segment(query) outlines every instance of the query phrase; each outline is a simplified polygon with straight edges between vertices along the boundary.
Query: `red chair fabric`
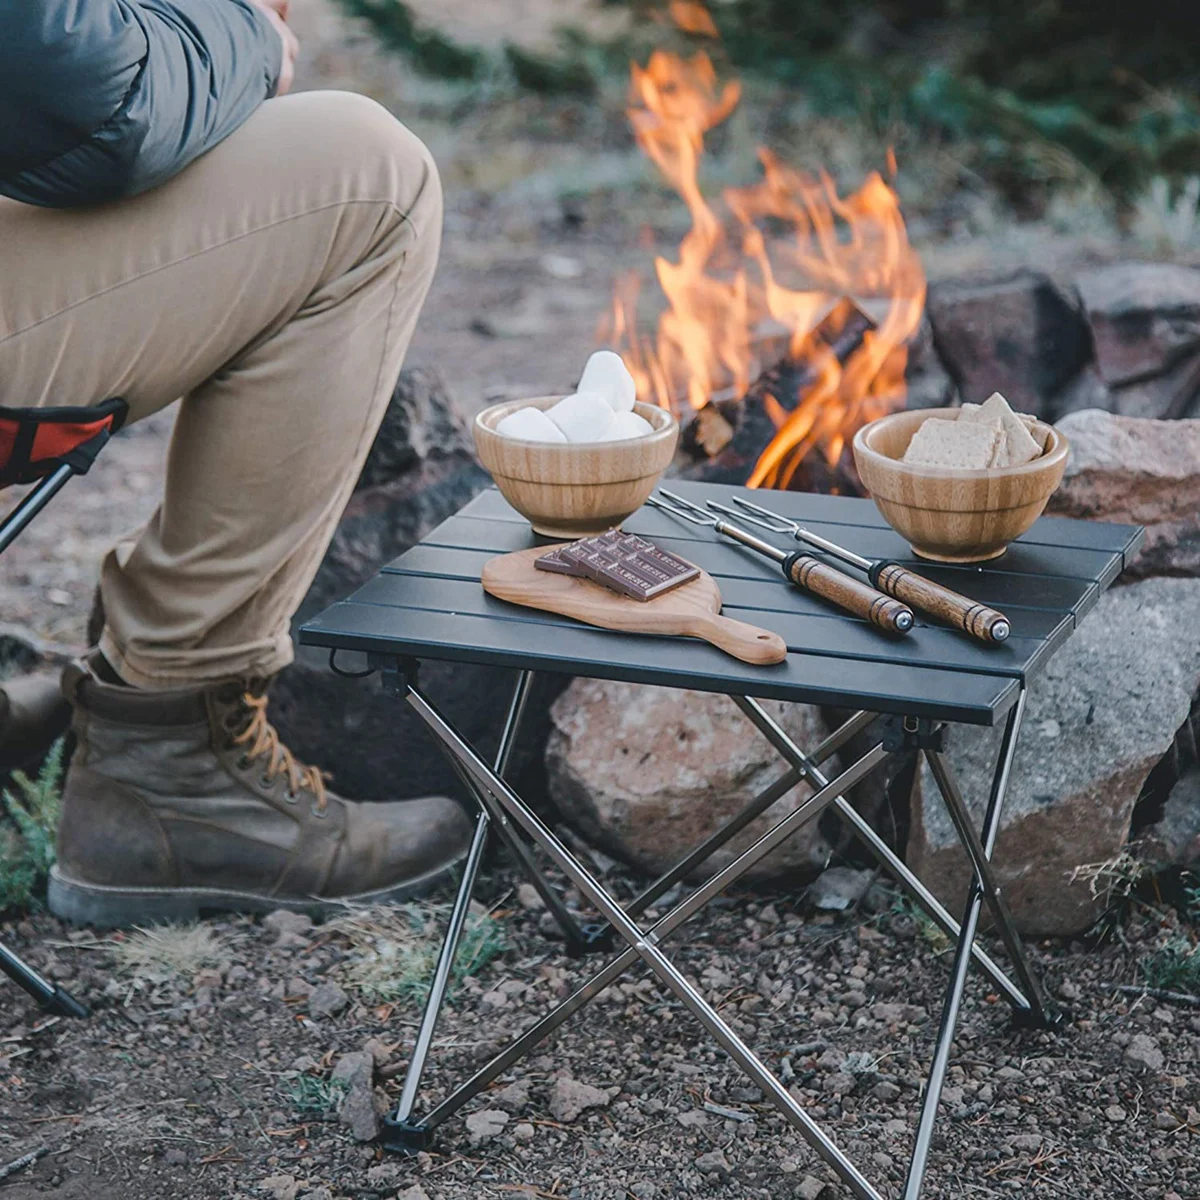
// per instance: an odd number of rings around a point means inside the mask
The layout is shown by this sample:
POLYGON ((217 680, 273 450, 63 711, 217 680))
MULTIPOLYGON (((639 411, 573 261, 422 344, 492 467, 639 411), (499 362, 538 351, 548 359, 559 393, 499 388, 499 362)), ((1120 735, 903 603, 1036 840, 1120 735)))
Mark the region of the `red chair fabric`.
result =
POLYGON ((85 474, 109 437, 122 426, 129 408, 123 399, 113 398, 91 407, 8 408, 0 407, 0 487, 34 482, 50 474, 62 465, 70 465, 76 474, 85 474))

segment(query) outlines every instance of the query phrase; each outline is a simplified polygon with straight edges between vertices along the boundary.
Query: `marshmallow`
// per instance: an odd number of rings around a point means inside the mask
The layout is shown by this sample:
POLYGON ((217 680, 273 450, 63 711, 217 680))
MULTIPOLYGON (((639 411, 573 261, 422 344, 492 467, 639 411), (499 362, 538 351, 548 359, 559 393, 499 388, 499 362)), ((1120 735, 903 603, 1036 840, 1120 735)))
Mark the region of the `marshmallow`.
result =
POLYGON ((614 415, 608 435, 606 440, 624 440, 642 437, 646 436, 654 432, 653 426, 645 418, 634 412, 619 412, 614 415))
POLYGON ((509 413, 496 424, 495 431, 499 435, 517 440, 546 443, 565 443, 567 439, 563 431, 541 410, 531 407, 527 407, 509 413))
POLYGON ((632 376, 619 355, 610 350, 601 350, 592 354, 587 363, 578 387, 580 393, 596 393, 608 403, 614 412, 632 412, 636 399, 636 386, 632 376))
POLYGON ((561 400, 546 412, 546 416, 561 430, 568 442, 583 443, 607 440, 611 436, 610 431, 615 415, 613 410, 600 395, 580 392, 561 400))

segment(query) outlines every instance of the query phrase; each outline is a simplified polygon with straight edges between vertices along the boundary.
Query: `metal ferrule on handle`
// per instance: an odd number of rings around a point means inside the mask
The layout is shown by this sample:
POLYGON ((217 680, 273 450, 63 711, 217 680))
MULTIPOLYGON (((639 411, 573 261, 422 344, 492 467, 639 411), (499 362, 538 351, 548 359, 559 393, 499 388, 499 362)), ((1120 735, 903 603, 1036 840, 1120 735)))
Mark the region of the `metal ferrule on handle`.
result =
POLYGON ((783 569, 785 576, 796 586, 811 592, 857 615, 883 631, 894 634, 908 634, 915 622, 913 611, 907 605, 805 553, 794 552, 785 558, 783 569))
POLYGON ((884 560, 872 563, 867 575, 873 586, 892 597, 922 611, 945 621, 980 641, 996 645, 1008 639, 1012 626, 1003 614, 924 577, 898 563, 884 560))

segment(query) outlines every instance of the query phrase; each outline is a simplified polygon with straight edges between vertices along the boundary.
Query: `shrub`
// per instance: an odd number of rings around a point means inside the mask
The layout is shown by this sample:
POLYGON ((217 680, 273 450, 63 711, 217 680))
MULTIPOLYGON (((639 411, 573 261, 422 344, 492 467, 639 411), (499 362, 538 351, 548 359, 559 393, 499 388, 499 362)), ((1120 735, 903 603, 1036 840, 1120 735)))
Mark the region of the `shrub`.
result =
POLYGON ((0 912, 10 909, 20 910, 35 906, 55 859, 55 840, 60 812, 60 796, 65 743, 60 739, 51 750, 36 777, 31 779, 23 772, 17 771, 11 776, 15 788, 2 792, 3 807, 12 825, 12 830, 0 830, 0 912))

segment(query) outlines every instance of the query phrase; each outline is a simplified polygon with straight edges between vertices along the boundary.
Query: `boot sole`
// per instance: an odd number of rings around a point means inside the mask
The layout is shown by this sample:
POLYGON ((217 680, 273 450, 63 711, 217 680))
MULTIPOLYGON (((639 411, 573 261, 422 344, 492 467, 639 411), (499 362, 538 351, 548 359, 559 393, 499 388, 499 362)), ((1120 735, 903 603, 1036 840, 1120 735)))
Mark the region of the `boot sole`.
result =
POLYGON ((305 913, 316 918, 328 917, 357 906, 398 902, 418 898, 449 877, 466 856, 465 850, 441 866, 389 888, 334 898, 286 897, 224 889, 117 887, 88 883, 67 877, 57 866, 51 867, 46 904, 53 915, 70 923, 101 928, 111 928, 179 922, 193 922, 208 914, 232 912, 266 914, 279 909, 305 913))

